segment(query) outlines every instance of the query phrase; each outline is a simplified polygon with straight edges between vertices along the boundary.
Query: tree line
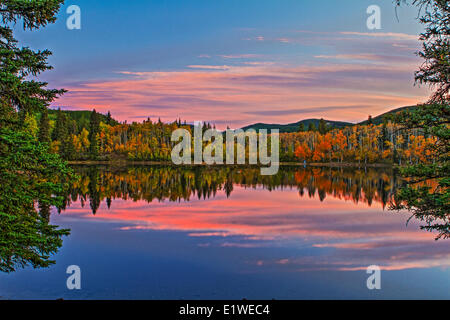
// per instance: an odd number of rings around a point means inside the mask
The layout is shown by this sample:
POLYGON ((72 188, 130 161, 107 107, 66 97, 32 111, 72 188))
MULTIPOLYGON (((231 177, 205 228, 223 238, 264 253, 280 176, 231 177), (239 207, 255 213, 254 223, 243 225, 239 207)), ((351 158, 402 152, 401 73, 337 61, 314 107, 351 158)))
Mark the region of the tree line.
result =
MULTIPOLYGON (((81 125, 62 111, 58 109, 54 122, 50 120, 46 111, 37 117, 27 117, 25 122, 31 134, 36 135, 40 141, 50 145, 50 150, 67 160, 113 160, 117 159, 159 161, 170 161, 171 150, 175 143, 171 141, 171 133, 181 127, 192 132, 192 126, 178 120, 171 123, 163 123, 160 119, 154 122, 149 118, 141 123, 119 123, 112 118, 110 113, 102 115, 93 110, 87 123, 81 125)), ((376 125, 371 122, 369 117, 368 123, 335 129, 329 127, 322 118, 317 129, 312 122, 306 130, 302 125, 296 133, 280 133, 280 160, 286 162, 304 161, 309 162, 356 162, 361 164, 376 163, 407 164, 432 163, 436 157, 431 147, 437 143, 437 137, 419 128, 401 131, 400 126, 386 118, 382 124, 376 125)), ((203 131, 215 127, 208 124, 203 124, 203 131)))

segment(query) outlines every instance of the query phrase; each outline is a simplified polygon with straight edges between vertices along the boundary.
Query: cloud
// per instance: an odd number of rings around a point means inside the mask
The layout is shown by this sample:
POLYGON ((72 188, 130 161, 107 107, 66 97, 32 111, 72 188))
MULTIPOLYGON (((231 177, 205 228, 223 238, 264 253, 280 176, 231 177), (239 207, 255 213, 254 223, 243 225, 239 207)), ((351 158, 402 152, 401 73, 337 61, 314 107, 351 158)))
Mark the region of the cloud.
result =
POLYGON ((228 66, 192 65, 185 71, 131 72, 121 71, 122 78, 113 80, 83 83, 68 87, 69 92, 56 102, 60 105, 70 105, 78 108, 95 109, 105 112, 110 110, 115 117, 121 120, 131 119, 132 115, 146 116, 150 109, 152 114, 158 113, 164 121, 172 121, 175 116, 190 121, 207 119, 212 122, 227 124, 234 127, 256 122, 274 122, 283 123, 301 120, 291 118, 294 114, 302 115, 306 118, 329 117, 344 121, 360 121, 367 118, 367 115, 381 113, 391 108, 414 104, 424 100, 428 94, 426 89, 413 87, 412 71, 415 66, 405 63, 394 63, 387 60, 386 63, 370 65, 363 63, 344 64, 330 63, 319 65, 310 65, 286 66, 275 63, 228 66), (329 101, 333 101, 334 105, 330 107, 329 101), (348 106, 361 106, 356 109, 348 106))
POLYGON ((375 106, 361 105, 356 105, 348 106, 342 105, 344 106, 335 106, 315 107, 303 108, 299 109, 283 110, 267 110, 255 111, 245 112, 246 114, 257 115, 273 116, 288 115, 295 115, 310 114, 316 112, 320 112, 333 111, 350 109, 351 110, 356 110, 361 108, 368 109, 372 108, 375 106))
POLYGON ((350 35, 366 37, 387 38, 397 40, 405 40, 418 41, 419 37, 420 36, 402 33, 380 32, 358 32, 345 31, 339 33, 345 35, 350 35))
MULTIPOLYGON (((244 126, 256 122, 289 123, 307 118, 332 118, 343 121, 356 122, 366 119, 369 114, 376 115, 397 107, 424 102, 430 94, 426 87, 414 87, 414 72, 421 62, 409 48, 414 47, 413 36, 399 33, 317 32, 295 31, 287 36, 272 36, 271 46, 281 46, 280 39, 292 42, 294 51, 297 43, 308 45, 312 51, 310 56, 305 56, 286 59, 281 55, 270 54, 271 60, 261 61, 247 61, 253 58, 270 55, 265 54, 248 53, 236 54, 221 54, 220 58, 229 60, 234 64, 188 64, 185 68, 154 71, 138 70, 122 70, 115 72, 116 78, 92 80, 88 82, 75 82, 63 86, 70 91, 54 104, 72 105, 78 109, 95 109, 105 112, 109 110, 120 120, 132 119, 136 116, 146 116, 150 113, 159 115, 163 121, 172 121, 177 116, 187 121, 204 120, 218 124, 219 129, 244 126)), ((259 40, 270 41, 263 35, 259 40)))
POLYGON ((378 61, 383 59, 383 56, 381 56, 373 54, 339 54, 337 55, 318 55, 314 56, 315 58, 326 59, 336 59, 341 60, 339 59, 346 60, 374 60, 378 61))
POLYGON ((218 70, 226 70, 230 69, 230 66, 223 65, 223 66, 204 65, 203 65, 189 65, 186 67, 193 69, 201 69, 218 70))
POLYGON ((256 58, 260 56, 261 55, 253 54, 239 54, 237 55, 218 55, 222 58, 227 59, 241 59, 256 58))

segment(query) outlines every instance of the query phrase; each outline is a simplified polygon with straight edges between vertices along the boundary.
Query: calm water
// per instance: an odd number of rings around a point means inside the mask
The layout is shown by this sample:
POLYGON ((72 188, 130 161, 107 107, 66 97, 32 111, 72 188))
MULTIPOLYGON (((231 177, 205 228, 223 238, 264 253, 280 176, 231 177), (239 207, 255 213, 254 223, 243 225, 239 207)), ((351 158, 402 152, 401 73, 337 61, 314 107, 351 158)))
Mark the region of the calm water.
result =
POLYGON ((54 257, 56 264, 46 269, 25 268, 10 274, 0 274, 0 294, 1 298, 154 299, 228 299, 407 298, 450 298, 450 248, 448 240, 434 241, 434 234, 420 229, 420 223, 414 220, 406 224, 410 214, 391 212, 387 208, 390 199, 400 182, 391 171, 346 169, 283 167, 275 177, 259 176, 259 169, 218 168, 142 167, 114 168, 92 166, 75 168, 80 178, 68 195, 66 207, 52 212, 51 223, 71 230, 71 235, 65 238, 63 246, 54 257), (66 268, 70 265, 79 265, 82 273, 82 291, 66 290, 66 268), (382 290, 368 290, 366 285, 368 265, 380 265, 382 290))

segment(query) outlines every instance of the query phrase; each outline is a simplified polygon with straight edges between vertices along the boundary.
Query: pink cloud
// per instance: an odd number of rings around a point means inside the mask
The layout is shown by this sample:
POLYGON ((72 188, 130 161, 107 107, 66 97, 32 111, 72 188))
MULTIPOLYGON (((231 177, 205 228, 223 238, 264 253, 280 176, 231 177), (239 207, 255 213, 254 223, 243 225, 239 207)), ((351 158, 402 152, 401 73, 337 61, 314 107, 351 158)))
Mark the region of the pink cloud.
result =
POLYGON ((402 33, 382 32, 366 32, 368 33, 360 32, 353 32, 348 31, 344 32, 340 32, 341 34, 346 35, 350 35, 368 37, 386 38, 390 39, 399 40, 409 40, 416 41, 419 39, 419 35, 413 35, 402 33))
MULTIPOLYGON (((154 71, 119 71, 120 78, 92 81, 65 87, 70 91, 54 104, 68 106, 75 109, 96 109, 102 112, 111 111, 115 119, 132 121, 148 117, 171 121, 180 118, 189 122, 200 120, 216 123, 221 130, 228 126, 239 127, 256 122, 285 123, 298 121, 302 119, 323 117, 332 120, 358 122, 366 119, 369 114, 374 116, 394 108, 424 102, 429 95, 429 90, 413 86, 413 73, 420 64, 420 59, 405 51, 416 43, 412 35, 392 33, 365 33, 351 32, 317 33, 296 32, 294 37, 278 37, 276 42, 288 42, 295 46, 299 41, 308 45, 313 43, 335 47, 336 53, 319 52, 304 60, 284 62, 282 58, 274 56, 272 60, 250 60, 263 55, 251 54, 231 54, 220 56, 231 61, 229 65, 191 64, 180 70, 154 71)), ((268 40, 263 35, 258 40, 268 40)))

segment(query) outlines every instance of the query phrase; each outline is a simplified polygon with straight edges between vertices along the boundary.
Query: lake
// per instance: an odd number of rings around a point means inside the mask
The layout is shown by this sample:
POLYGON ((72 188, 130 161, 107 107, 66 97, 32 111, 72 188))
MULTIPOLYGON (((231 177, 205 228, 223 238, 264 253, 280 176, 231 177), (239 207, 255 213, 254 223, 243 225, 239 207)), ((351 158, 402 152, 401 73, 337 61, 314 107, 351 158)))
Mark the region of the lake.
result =
POLYGON ((411 218, 409 212, 394 212, 387 209, 394 193, 402 182, 391 170, 379 168, 331 168, 282 166, 276 176, 261 176, 258 168, 220 167, 180 167, 157 165, 120 167, 102 166, 75 166, 79 178, 69 193, 64 208, 52 209, 50 223, 72 230, 58 253, 53 258, 57 263, 46 269, 25 268, 9 274, 0 273, 0 296, 4 299, 233 299, 408 299, 450 299, 450 248, 448 240, 434 241, 435 234, 419 228, 422 223, 411 218), (66 286, 66 267, 77 264, 81 270, 82 290, 68 290, 66 286), (370 275, 366 271, 371 264, 381 267, 381 290, 369 290, 365 282, 370 275))

